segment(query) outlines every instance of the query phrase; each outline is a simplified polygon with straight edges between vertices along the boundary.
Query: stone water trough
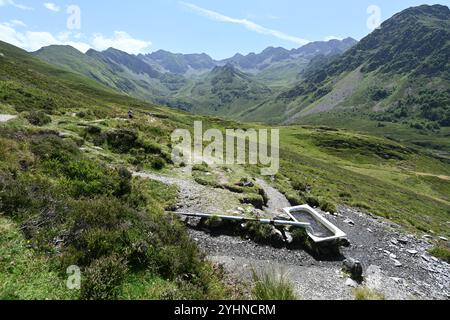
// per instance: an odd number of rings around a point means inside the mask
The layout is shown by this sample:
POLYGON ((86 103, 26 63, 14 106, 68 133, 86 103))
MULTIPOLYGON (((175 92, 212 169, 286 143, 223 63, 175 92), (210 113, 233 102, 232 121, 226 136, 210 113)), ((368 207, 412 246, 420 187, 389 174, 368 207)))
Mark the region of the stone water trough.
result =
POLYGON ((308 205, 304 205, 292 207, 282 209, 293 221, 301 223, 305 223, 309 224, 305 228, 309 237, 316 243, 321 243, 337 241, 347 238, 347 235, 342 231, 325 218, 315 210, 308 205))
POLYGON ((256 221, 263 224, 270 224, 276 226, 291 226, 303 228, 305 229, 309 237, 317 244, 331 242, 339 242, 339 241, 347 238, 346 234, 308 205, 304 205, 302 206, 292 207, 283 209, 286 214, 292 219, 290 220, 253 219, 244 217, 221 215, 216 215, 201 213, 182 213, 178 212, 177 214, 188 217, 205 218, 210 218, 215 217, 224 220, 241 222, 256 221))

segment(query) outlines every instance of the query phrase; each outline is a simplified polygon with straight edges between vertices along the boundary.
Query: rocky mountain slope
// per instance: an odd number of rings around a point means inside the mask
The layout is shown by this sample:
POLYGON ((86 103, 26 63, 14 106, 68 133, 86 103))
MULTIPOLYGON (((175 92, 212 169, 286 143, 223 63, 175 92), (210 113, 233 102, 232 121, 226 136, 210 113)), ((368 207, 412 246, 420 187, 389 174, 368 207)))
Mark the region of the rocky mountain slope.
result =
POLYGON ((291 123, 318 113, 336 111, 331 117, 346 116, 350 113, 366 114, 368 118, 377 121, 395 122, 408 121, 411 126, 419 126, 423 124, 431 130, 440 126, 450 126, 450 42, 450 11, 448 7, 439 5, 429 6, 424 5, 407 9, 384 22, 381 27, 370 34, 340 57, 327 62, 326 59, 317 66, 313 66, 303 73, 304 79, 295 86, 248 113, 246 118, 264 120, 267 114, 275 115, 278 121, 291 123))

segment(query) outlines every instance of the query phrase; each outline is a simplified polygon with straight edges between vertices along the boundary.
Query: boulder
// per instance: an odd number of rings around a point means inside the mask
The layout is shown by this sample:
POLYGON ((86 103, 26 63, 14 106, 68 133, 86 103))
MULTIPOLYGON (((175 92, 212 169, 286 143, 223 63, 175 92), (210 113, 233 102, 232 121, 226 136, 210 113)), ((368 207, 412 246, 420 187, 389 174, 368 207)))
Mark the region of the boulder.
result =
POLYGON ((355 259, 351 258, 346 258, 343 263, 344 267, 345 270, 350 273, 353 279, 358 279, 362 278, 363 270, 363 268, 361 262, 355 259))

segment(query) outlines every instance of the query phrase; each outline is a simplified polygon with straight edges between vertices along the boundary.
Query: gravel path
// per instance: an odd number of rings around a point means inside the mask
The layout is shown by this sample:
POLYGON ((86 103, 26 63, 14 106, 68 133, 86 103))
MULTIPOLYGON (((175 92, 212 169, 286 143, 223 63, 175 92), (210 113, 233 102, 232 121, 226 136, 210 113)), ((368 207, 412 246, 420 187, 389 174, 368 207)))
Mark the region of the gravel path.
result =
MULTIPOLYGON (((405 234, 400 227, 389 221, 364 213, 352 208, 340 206, 337 215, 332 215, 321 212, 328 219, 346 233, 352 246, 342 249, 342 257, 329 261, 318 261, 302 250, 279 249, 269 246, 258 245, 252 241, 225 235, 213 235, 195 228, 188 229, 191 236, 206 254, 210 260, 223 265, 228 274, 241 280, 251 280, 251 269, 266 270, 286 273, 300 298, 305 299, 353 299, 353 285, 342 272, 342 260, 349 257, 360 260, 364 268, 364 280, 363 285, 383 293, 387 299, 450 299, 450 265, 431 256, 426 251, 431 247, 427 239, 419 239, 412 235, 405 234)), ((181 177, 163 176, 151 173, 134 173, 135 176, 152 179, 168 184, 176 185, 179 190, 179 202, 176 210, 183 212, 228 213, 235 211, 240 204, 235 194, 225 190, 198 185, 186 175, 181 177)), ((274 216, 278 209, 289 205, 287 199, 279 192, 263 180, 256 181, 266 192, 270 200, 265 211, 274 216)))
POLYGON ((16 115, 0 114, 0 122, 6 122, 13 119, 17 118, 17 116, 16 115))

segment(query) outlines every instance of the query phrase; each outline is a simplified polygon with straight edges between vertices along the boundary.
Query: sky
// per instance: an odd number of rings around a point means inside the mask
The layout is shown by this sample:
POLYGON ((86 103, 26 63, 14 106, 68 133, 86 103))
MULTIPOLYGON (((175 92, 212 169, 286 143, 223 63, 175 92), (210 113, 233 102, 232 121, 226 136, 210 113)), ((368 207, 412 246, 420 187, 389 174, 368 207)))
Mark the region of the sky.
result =
POLYGON ((440 4, 450 6, 450 0, 429 1, 423 0, 275 0, 117 0, 54 0, 50 1, 30 0, 0 0, 0 39, 29 51, 34 51, 44 46, 55 44, 70 45, 85 53, 88 49, 104 50, 111 47, 134 54, 149 53, 161 49, 177 53, 206 53, 217 59, 229 58, 236 53, 247 54, 251 52, 259 52, 269 46, 290 48, 297 48, 309 42, 352 37, 359 40, 367 35, 383 21, 406 8, 423 4, 440 4))

